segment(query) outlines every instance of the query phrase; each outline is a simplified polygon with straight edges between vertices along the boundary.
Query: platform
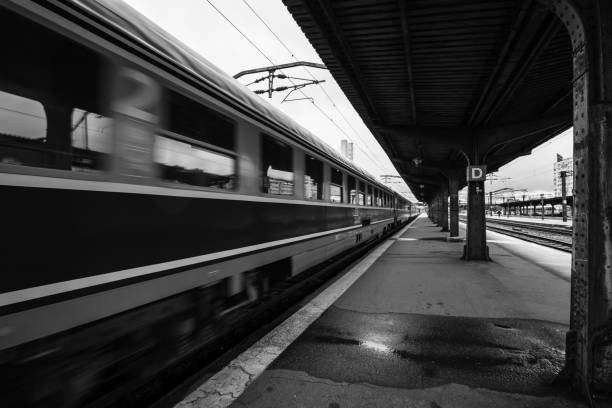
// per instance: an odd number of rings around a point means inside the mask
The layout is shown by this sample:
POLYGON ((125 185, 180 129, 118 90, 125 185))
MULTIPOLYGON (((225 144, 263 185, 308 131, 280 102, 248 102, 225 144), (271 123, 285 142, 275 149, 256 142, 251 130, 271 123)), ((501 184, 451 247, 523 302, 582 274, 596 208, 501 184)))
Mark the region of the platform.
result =
POLYGON ((318 297, 281 325, 279 332, 270 334, 184 400, 179 406, 288 407, 514 407, 570 407, 583 406, 552 384, 564 363, 565 334, 568 328, 570 291, 568 254, 493 233, 488 233, 492 262, 461 262, 462 242, 446 242, 446 234, 422 215, 334 283, 335 301, 318 297))
MULTIPOLYGON (((572 226, 572 219, 568 217, 568 220, 564 222, 562 218, 558 217, 546 217, 545 216, 543 220, 540 216, 514 216, 496 215, 490 216, 487 211, 486 219, 497 220, 495 219, 514 221, 535 223, 550 224, 572 226)), ((462 215, 465 216, 464 212, 462 215)))

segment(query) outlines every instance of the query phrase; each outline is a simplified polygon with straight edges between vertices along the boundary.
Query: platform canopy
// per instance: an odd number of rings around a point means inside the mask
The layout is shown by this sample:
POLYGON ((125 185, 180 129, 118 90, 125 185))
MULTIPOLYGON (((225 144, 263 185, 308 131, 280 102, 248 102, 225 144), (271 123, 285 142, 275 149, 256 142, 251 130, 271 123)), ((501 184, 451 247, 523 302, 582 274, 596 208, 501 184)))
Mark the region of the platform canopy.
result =
POLYGON ((368 127, 373 133, 417 198, 428 202, 451 172, 464 175, 468 159, 474 164, 487 164, 489 173, 521 155, 529 154, 531 149, 570 127, 572 123, 572 49, 569 35, 559 19, 537 1, 527 0, 283 0, 285 4, 368 127))

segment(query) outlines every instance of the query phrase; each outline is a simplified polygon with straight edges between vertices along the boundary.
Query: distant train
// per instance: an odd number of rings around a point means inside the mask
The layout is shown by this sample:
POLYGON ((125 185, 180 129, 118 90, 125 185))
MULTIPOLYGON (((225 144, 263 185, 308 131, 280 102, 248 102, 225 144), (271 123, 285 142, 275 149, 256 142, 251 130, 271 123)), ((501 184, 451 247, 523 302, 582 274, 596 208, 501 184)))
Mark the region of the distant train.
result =
POLYGON ((0 401, 41 406, 80 405, 97 384, 112 380, 118 361, 128 361, 147 347, 155 347, 156 336, 188 336, 213 316, 261 296, 268 287, 399 225, 410 213, 412 204, 345 159, 315 137, 121 2, 110 0, 8 0, 0 4, 0 36, 5 39, 0 67, 0 190, 3 219, 2 272, 0 276, 0 368, 3 380, 0 401))

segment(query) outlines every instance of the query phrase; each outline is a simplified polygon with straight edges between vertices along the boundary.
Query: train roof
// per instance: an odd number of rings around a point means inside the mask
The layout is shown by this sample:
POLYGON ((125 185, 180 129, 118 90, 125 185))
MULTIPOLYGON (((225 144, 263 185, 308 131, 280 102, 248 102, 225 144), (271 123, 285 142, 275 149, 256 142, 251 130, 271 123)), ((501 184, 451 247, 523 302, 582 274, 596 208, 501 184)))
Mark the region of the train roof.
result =
POLYGON ((125 35, 131 36, 147 47, 166 57, 171 59, 196 75, 204 82, 212 85, 243 105, 252 110, 262 117, 270 119, 278 126, 285 129, 295 136, 364 178, 380 187, 393 191, 393 190, 379 182, 376 178, 355 164, 347 160, 327 144, 281 111, 264 101, 245 86, 194 51, 180 41, 121 0, 70 0, 70 2, 92 15, 119 30, 125 35))

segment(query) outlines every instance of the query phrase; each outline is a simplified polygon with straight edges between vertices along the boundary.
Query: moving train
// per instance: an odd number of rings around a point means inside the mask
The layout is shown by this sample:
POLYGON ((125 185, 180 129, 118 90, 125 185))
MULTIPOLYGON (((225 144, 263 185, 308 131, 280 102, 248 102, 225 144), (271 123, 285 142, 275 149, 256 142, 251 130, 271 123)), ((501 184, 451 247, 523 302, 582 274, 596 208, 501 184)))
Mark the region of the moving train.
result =
POLYGON ((3 219, 2 273, 0 277, 0 367, 3 384, 0 399, 6 405, 74 406, 83 404, 99 384, 118 381, 115 366, 155 346, 161 337, 186 338, 219 314, 262 296, 266 289, 379 235, 400 224, 410 213, 412 204, 345 159, 321 141, 122 2, 111 0, 11 0, 0 3, 0 37, 5 38, 0 75, 0 190, 3 219))

